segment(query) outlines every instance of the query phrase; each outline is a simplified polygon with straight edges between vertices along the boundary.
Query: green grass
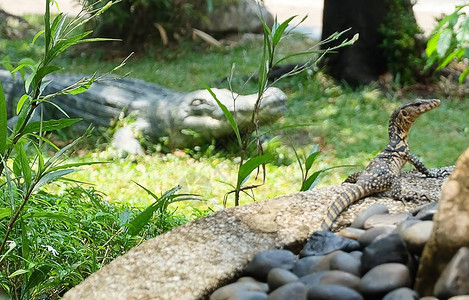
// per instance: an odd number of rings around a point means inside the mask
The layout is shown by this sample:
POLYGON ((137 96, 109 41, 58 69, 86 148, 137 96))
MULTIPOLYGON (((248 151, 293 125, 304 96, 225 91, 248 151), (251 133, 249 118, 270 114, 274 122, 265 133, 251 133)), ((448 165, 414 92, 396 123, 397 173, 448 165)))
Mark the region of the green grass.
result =
MULTIPOLYGON (((298 191, 301 185, 301 174, 291 147, 290 142, 297 148, 300 154, 307 155, 315 143, 320 143, 323 151, 317 168, 347 164, 356 164, 362 167, 335 170, 325 174, 320 186, 337 184, 349 174, 363 167, 387 142, 387 125, 389 116, 399 105, 418 96, 411 93, 399 98, 390 91, 385 93, 375 84, 354 89, 336 83, 319 72, 314 71, 283 80, 276 85, 288 94, 287 112, 277 125, 309 125, 295 127, 288 130, 274 130, 265 146, 268 151, 277 154, 274 163, 267 166, 267 182, 254 191, 255 199, 261 200, 298 191)), ((180 210, 187 213, 192 206, 200 209, 220 207, 224 196, 232 188, 225 183, 236 184, 237 153, 228 153, 233 145, 225 145, 225 150, 209 151, 205 148, 199 151, 189 150, 164 155, 157 153, 137 158, 114 159, 115 153, 110 149, 84 150, 73 160, 112 160, 109 164, 86 167, 72 178, 94 184, 96 188, 106 194, 105 199, 110 201, 127 202, 143 207, 151 202, 146 193, 135 185, 132 180, 136 181, 156 192, 167 190, 177 184, 182 184, 184 192, 200 194, 205 201, 180 205, 180 210)), ((256 39, 221 49, 212 49, 198 42, 184 43, 179 47, 170 47, 163 49, 151 49, 144 55, 136 55, 118 72, 165 86, 180 91, 199 89, 206 83, 213 87, 227 87, 226 78, 235 63, 234 91, 252 92, 255 86, 252 82, 243 87, 244 80, 258 69, 262 43, 261 39, 256 39)), ((442 103, 439 108, 420 117, 413 126, 409 139, 410 148, 429 168, 454 164, 459 154, 468 146, 469 136, 469 101, 442 97, 442 103)), ((78 55, 64 58, 57 62, 71 72, 83 74, 90 74, 97 70, 106 71, 119 64, 125 55, 121 54, 119 58, 107 59, 104 49, 94 48, 78 55)), ((27 47, 25 42, 0 40, 0 48, 12 58, 37 54, 36 46, 27 47)), ((309 47, 313 42, 297 35, 284 40, 280 49, 281 55, 309 47)), ((242 204, 253 201, 248 195, 243 195, 242 204)), ((261 181, 252 179, 253 184, 261 181)))

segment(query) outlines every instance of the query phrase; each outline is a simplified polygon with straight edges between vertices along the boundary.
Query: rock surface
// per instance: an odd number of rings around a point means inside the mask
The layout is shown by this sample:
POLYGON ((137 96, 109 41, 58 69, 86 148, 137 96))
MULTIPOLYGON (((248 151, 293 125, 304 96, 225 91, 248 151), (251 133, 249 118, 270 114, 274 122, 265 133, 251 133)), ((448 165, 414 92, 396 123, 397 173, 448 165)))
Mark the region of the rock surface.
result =
MULTIPOLYGON (((320 224, 329 204, 342 190, 340 186, 324 188, 254 203, 240 207, 224 210, 202 219, 186 224, 158 237, 152 239, 133 249, 90 276, 83 282, 65 294, 63 300, 79 299, 152 299, 156 293, 163 299, 195 299, 207 297, 219 287, 230 282, 241 274, 246 263, 258 252, 275 248, 299 249, 312 232, 319 230, 320 224)), ((407 211, 427 202, 418 201, 403 204, 390 198, 369 197, 359 201, 348 210, 344 218, 351 220, 363 209, 373 204, 378 200, 386 205, 392 213, 407 211)), ((427 179, 419 177, 423 188, 427 179)), ((351 255, 360 254, 352 251, 351 255)))
POLYGON ((434 289, 434 294, 439 298, 444 299, 448 298, 452 296, 463 295, 469 295, 469 248, 466 247, 462 247, 451 260, 446 267, 436 283, 434 289))
POLYGON ((434 217, 434 224, 432 234, 423 251, 416 282, 416 289, 421 296, 432 295, 434 285, 439 276, 447 264, 456 252, 462 247, 469 247, 469 148, 458 159, 455 169, 449 178, 444 184, 442 188, 442 194, 438 210, 434 217))
POLYGON ((255 0, 240 0, 236 1, 230 0, 217 8, 216 1, 214 10, 207 15, 209 22, 203 22, 199 25, 201 29, 210 33, 236 33, 240 32, 263 33, 263 26, 259 18, 260 14, 262 16, 268 26, 272 27, 274 19, 272 14, 267 10, 263 4, 255 0))

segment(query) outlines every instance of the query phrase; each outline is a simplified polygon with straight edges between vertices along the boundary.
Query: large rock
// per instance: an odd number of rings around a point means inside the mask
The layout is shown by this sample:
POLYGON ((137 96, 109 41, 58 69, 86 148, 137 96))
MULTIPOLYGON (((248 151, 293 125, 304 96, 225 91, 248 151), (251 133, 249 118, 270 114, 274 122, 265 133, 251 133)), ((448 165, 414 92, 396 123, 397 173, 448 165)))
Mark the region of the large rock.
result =
MULTIPOLYGON (((286 248, 299 251, 308 237, 319 228, 330 202, 344 189, 340 186, 324 188, 254 203, 240 207, 223 210, 205 218, 189 223, 148 241, 136 247, 90 276, 82 283, 66 293, 63 300, 80 299, 154 299, 155 295, 160 299, 199 299, 207 296, 219 287, 230 282, 241 274, 246 263, 258 252, 274 248, 286 248)), ((388 206, 392 212, 404 211, 419 206, 423 202, 408 203, 404 204, 389 198, 368 197, 359 201, 360 210, 375 203, 377 199, 388 206)), ((426 179, 421 177, 423 187, 426 179)))
POLYGON ((416 284, 416 289, 421 296, 432 295, 434 284, 452 257, 460 248, 469 246, 469 148, 458 159, 455 169, 448 180, 444 184, 442 188, 442 194, 438 210, 434 217, 434 224, 431 236, 424 249, 420 263, 416 284))
POLYGON ((208 22, 204 21, 199 25, 201 29, 210 33, 236 33, 240 32, 263 33, 263 26, 259 18, 260 14, 270 28, 272 26, 274 19, 272 15, 260 1, 252 0, 229 0, 227 1, 223 1, 223 5, 216 5, 213 11, 208 14, 208 22))

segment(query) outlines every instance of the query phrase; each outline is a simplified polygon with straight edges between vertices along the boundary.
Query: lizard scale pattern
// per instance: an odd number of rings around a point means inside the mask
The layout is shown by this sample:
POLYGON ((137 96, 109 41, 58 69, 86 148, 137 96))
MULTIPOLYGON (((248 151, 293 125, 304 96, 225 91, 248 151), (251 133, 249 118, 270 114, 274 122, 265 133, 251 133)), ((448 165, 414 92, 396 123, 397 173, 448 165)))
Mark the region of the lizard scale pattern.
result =
POLYGON ((428 177, 436 177, 440 174, 434 174, 428 170, 420 160, 409 151, 407 140, 407 136, 412 125, 419 116, 439 106, 441 101, 437 99, 416 99, 402 106, 393 112, 390 118, 389 125, 389 142, 385 149, 373 158, 364 171, 353 174, 344 181, 352 184, 344 186, 344 191, 336 198, 328 209, 327 213, 321 225, 321 230, 330 230, 332 224, 342 211, 356 201, 370 195, 388 190, 395 185, 396 178, 400 175, 402 167, 408 162, 412 163, 416 169, 428 177))

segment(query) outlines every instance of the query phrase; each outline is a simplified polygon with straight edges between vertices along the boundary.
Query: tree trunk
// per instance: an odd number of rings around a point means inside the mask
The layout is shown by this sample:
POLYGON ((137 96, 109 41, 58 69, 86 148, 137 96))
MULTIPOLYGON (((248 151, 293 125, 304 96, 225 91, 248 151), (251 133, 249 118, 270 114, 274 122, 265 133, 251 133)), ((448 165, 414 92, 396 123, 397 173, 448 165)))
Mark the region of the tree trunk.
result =
MULTIPOLYGON (((384 0, 380 1, 372 0, 324 0, 322 39, 326 38, 335 32, 339 32, 351 28, 344 36, 350 39, 357 33, 359 33, 359 40, 352 46, 340 49, 335 53, 327 55, 324 63, 329 74, 339 80, 344 80, 353 85, 362 84, 366 84, 377 79, 388 70, 389 59, 388 57, 390 52, 394 52, 394 49, 383 48, 382 44, 384 39, 382 25, 389 26, 397 20, 396 13, 400 13, 395 9, 404 7, 406 12, 411 13, 410 24, 404 24, 404 26, 417 26, 413 16, 412 5, 409 0, 384 0)), ((330 47, 327 43, 323 48, 330 47)), ((395 28, 396 32, 401 28, 395 28)))

